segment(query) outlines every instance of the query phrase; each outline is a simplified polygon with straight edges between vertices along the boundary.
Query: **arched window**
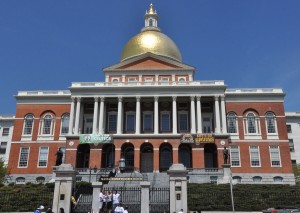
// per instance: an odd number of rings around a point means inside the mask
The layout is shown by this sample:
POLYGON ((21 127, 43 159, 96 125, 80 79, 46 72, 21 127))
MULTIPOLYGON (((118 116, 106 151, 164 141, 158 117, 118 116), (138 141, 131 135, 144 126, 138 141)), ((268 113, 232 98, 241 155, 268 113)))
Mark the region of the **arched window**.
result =
POLYGON ((256 127, 255 117, 254 113, 249 113, 247 116, 247 125, 248 133, 256 133, 257 125, 256 127))
POLYGON ((44 183, 45 181, 45 177, 37 177, 36 180, 37 183, 44 183))
POLYGON ((48 114, 44 116, 42 122, 42 134, 45 135, 50 135, 52 132, 53 119, 52 115, 48 114))
POLYGON ((254 176, 253 178, 253 182, 257 183, 261 183, 262 181, 262 177, 258 176, 254 176))
POLYGON ((61 134, 68 134, 69 128, 70 115, 68 114, 64 114, 61 119, 61 134))
POLYGON ((269 112, 267 112, 265 116, 266 120, 267 129, 267 133, 276 133, 276 118, 274 114, 275 113, 269 112))
POLYGON ((234 176, 233 178, 233 182, 236 183, 241 183, 242 178, 239 176, 234 176))
POLYGON ((282 183, 283 182, 283 178, 279 176, 275 176, 273 179, 274 183, 282 183))
POLYGON ((25 182, 25 178, 23 177, 19 177, 17 178, 16 179, 16 184, 24 184, 25 182))
POLYGON ((29 114, 25 116, 24 120, 23 131, 23 135, 31 135, 32 133, 34 118, 35 117, 31 114, 29 114))
POLYGON ((228 133, 237 133, 237 117, 235 113, 231 112, 229 113, 228 113, 227 117, 228 133))

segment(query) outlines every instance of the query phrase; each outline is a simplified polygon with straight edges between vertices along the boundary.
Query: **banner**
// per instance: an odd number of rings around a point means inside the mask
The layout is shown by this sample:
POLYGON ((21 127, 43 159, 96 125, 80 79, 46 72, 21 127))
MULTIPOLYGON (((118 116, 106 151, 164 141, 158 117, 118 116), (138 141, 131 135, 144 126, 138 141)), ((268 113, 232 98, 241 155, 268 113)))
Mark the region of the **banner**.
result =
POLYGON ((113 138, 112 135, 106 134, 96 135, 98 134, 80 134, 79 137, 80 144, 92 144, 107 143, 111 143, 113 142, 113 138))
POLYGON ((214 143, 214 138, 213 134, 184 134, 181 139, 181 143, 196 143, 194 144, 198 145, 202 143, 214 143))

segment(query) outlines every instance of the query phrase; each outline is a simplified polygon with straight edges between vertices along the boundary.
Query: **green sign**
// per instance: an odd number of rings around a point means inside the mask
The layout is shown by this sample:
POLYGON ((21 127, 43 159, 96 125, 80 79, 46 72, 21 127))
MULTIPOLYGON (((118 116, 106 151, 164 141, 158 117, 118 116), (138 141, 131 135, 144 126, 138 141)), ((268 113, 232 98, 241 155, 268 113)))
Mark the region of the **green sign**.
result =
POLYGON ((111 143, 113 142, 113 138, 112 135, 106 134, 96 135, 98 134, 80 134, 79 136, 80 144, 92 144, 107 143, 111 143))

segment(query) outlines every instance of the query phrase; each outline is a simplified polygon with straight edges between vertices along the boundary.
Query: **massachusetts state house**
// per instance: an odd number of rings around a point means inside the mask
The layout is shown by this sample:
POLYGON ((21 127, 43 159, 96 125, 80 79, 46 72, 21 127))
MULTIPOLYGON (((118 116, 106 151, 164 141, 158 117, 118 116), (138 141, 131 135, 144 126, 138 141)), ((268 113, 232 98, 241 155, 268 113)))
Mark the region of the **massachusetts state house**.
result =
POLYGON ((247 88, 231 89, 221 80, 200 81, 194 78, 196 70, 191 66, 183 63, 181 54, 175 43, 158 28, 158 15, 151 5, 144 16, 144 26, 138 34, 131 38, 123 48, 119 62, 104 69, 105 82, 73 82, 67 90, 59 91, 19 91, 15 98, 17 102, 14 129, 8 167, 9 167, 11 181, 22 182, 38 182, 49 181, 52 177, 52 168, 55 164, 58 147, 64 152, 63 161, 77 169, 93 169, 118 168, 121 157, 125 162, 124 172, 166 172, 173 163, 182 163, 189 170, 190 182, 207 182, 216 181, 223 170, 223 148, 228 148, 230 155, 229 162, 233 178, 240 183, 274 183, 291 184, 295 183, 291 162, 284 109, 284 92, 279 88, 247 88))

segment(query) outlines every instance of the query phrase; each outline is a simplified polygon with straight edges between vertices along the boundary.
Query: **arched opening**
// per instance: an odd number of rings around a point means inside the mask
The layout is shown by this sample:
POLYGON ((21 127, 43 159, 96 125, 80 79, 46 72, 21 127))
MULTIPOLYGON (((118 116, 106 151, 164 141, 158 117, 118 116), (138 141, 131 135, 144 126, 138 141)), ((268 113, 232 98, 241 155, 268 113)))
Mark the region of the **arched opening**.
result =
POLYGON ((90 150, 90 146, 87 144, 80 144, 77 149, 77 157, 76 168, 89 168, 89 164, 90 150))
POLYGON ((204 147, 204 156, 205 164, 205 168, 216 168, 218 167, 217 154, 217 148, 215 144, 205 144, 204 147))
POLYGON ((125 160, 125 170, 126 172, 130 172, 134 171, 134 148, 133 144, 129 143, 125 143, 125 145, 124 143, 121 149, 121 155, 125 160))
POLYGON ((170 144, 166 143, 165 143, 161 145, 159 151, 159 170, 160 172, 164 172, 167 171, 172 164, 173 160, 172 151, 172 146, 170 144))
POLYGON ((115 146, 112 144, 104 144, 102 148, 102 153, 101 168, 114 168, 115 164, 115 146))
POLYGON ((141 145, 140 164, 140 171, 143 172, 153 172, 153 148, 152 144, 145 143, 141 145))
POLYGON ((179 163, 181 163, 187 168, 192 168, 192 154, 190 145, 186 144, 181 144, 179 147, 179 163))

